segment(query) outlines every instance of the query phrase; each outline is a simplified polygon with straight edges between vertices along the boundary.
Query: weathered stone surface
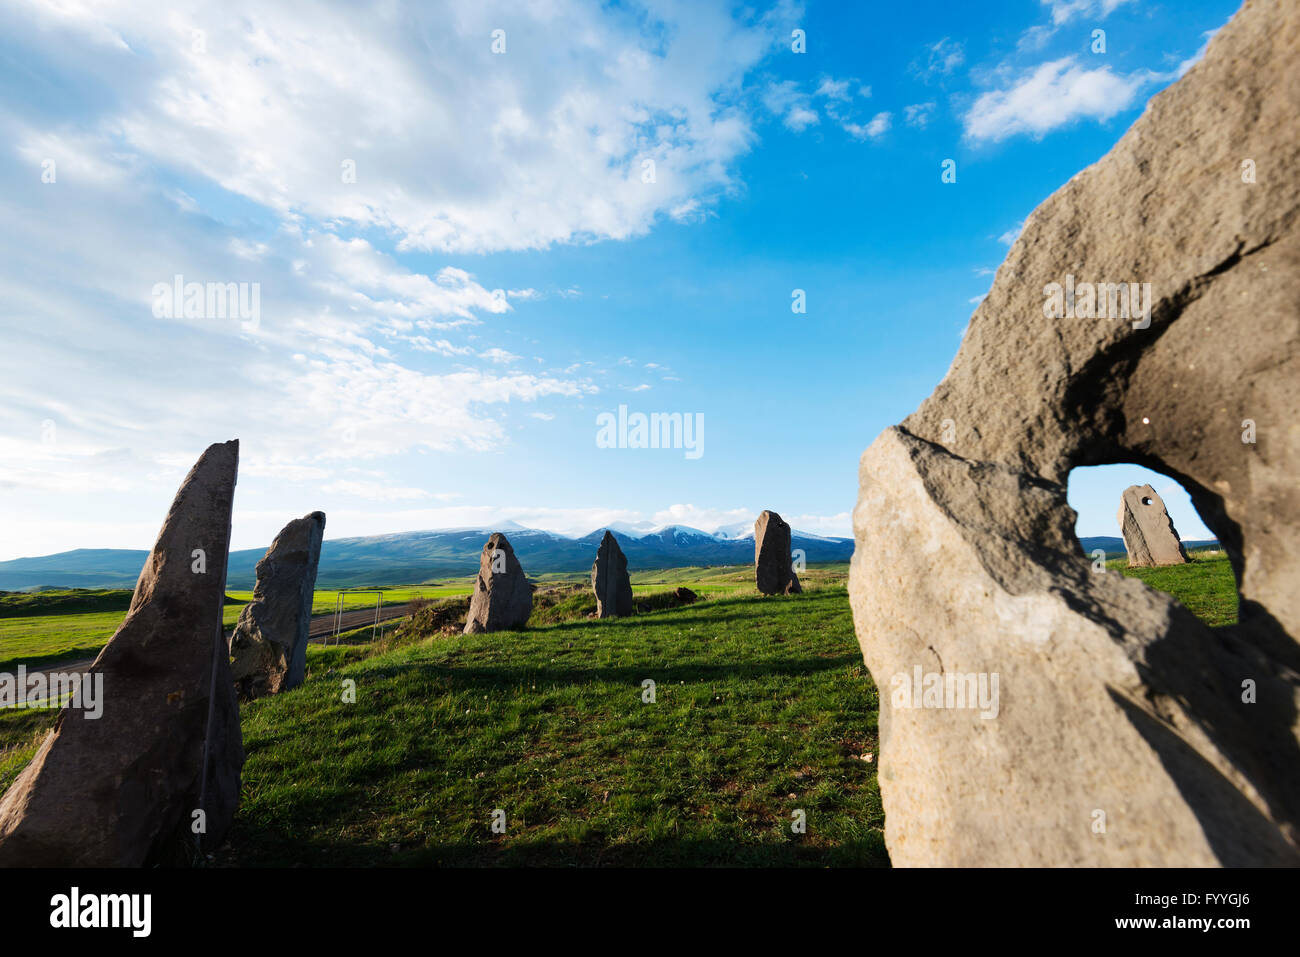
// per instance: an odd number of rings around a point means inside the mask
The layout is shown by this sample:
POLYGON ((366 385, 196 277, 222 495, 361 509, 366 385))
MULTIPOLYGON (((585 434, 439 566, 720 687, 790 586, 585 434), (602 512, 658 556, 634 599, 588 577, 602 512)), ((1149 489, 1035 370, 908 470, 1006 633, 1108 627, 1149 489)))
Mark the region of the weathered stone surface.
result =
POLYGON ((91 675, 103 675, 104 708, 97 721, 78 709, 64 709, 33 760, 0 800, 0 866, 137 866, 174 861, 195 845, 191 829, 194 810, 204 810, 207 828, 202 848, 217 847, 228 829, 237 804, 243 753, 238 709, 230 674, 222 617, 232 504, 238 464, 238 441, 210 446, 183 481, 139 578, 126 619, 92 665, 91 675))
POLYGON ((759 592, 766 595, 799 593, 802 589, 792 563, 790 526, 775 512, 764 510, 757 519, 755 526, 755 558, 756 582, 759 592))
POLYGON ((493 533, 483 548, 479 569, 464 630, 466 634, 523 628, 532 611, 532 589, 510 543, 502 533, 493 533))
POLYGON ((627 559, 613 534, 606 530, 598 549, 591 573, 592 585, 597 601, 597 617, 602 618, 632 615, 633 609, 633 594, 627 567, 627 559))
POLYGON ((698 595, 692 590, 684 586, 680 586, 674 590, 674 596, 677 601, 684 604, 690 604, 698 601, 698 595))
POLYGON ((1300 139, 1294 133, 1300 98, 1300 5, 1249 1, 1183 79, 1159 95, 1106 158, 1077 175, 1032 214, 973 319, 949 373, 915 414, 879 437, 862 455, 850 592, 858 640, 881 693, 879 774, 891 860, 898 865, 1223 865, 1300 863, 1300 693, 1300 486, 1300 435, 1293 419, 1300 400, 1300 139), (1075 539, 1065 483, 1072 467, 1128 461, 1177 477, 1232 559, 1242 596, 1239 627, 1211 630, 1166 596, 1118 574, 1094 572, 1075 539), (1092 281, 1152 283, 1150 326, 1114 319, 1048 319, 1043 309, 1048 287, 1069 275, 1092 281), (998 677, 998 707, 912 707, 913 690, 930 675, 998 677), (1258 162, 1257 183, 1241 180, 1245 158, 1258 162), (1257 443, 1242 443, 1246 419, 1258 424, 1257 443))
POLYGON ((1149 484, 1141 486, 1131 486, 1123 492, 1118 517, 1130 566, 1161 566, 1187 563, 1188 557, 1162 499, 1149 484))
POLYGON ((231 668, 238 696, 245 701, 297 687, 303 680, 315 584, 326 518, 324 512, 317 511, 288 523, 277 536, 256 568, 257 577, 253 600, 242 609, 230 642, 231 668))

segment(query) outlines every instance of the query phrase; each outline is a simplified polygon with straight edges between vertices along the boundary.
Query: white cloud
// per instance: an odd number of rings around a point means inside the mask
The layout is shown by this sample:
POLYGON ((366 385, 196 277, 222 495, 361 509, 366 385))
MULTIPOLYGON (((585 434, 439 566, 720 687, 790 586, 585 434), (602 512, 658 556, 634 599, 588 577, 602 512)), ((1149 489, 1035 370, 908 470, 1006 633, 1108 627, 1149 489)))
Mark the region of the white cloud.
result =
POLYGON ((851 512, 845 511, 830 515, 806 514, 795 514, 786 516, 786 520, 795 530, 832 537, 853 537, 851 512))
MULTIPOLYGON (((741 98, 741 79, 774 49, 772 23, 790 13, 785 4, 764 17, 737 15, 722 1, 634 10, 562 1, 533 6, 490 0, 375 7, 363 16, 346 7, 230 0, 185 9, 121 0, 88 6, 30 3, 5 31, 11 40, 28 43, 77 86, 104 87, 97 129, 142 162, 203 179, 291 218, 306 217, 389 232, 406 249, 474 252, 538 248, 557 242, 641 235, 658 217, 692 197, 706 201, 734 187, 730 166, 754 140, 741 98), (491 30, 508 24, 507 53, 491 53, 491 30), (640 181, 641 161, 649 157, 658 167, 653 189, 640 181), (205 31, 204 51, 196 52, 191 38, 195 23, 205 31), (105 36, 130 37, 130 43, 104 43, 105 36)), ((33 144, 44 155, 70 156, 69 175, 111 176, 95 149, 64 148, 49 140, 33 144)))
POLYGON ((1193 55, 1179 62, 1170 75, 1163 77, 1172 80, 1180 79, 1186 72, 1203 59, 1210 42, 1217 33, 1219 28, 1202 33, 1203 43, 1193 55))
POLYGON ((1024 31, 1017 42, 1017 51, 1024 53, 1031 53, 1039 51, 1046 47, 1056 32, 1056 27, 1045 25, 1034 25, 1024 31))
POLYGON ((828 99, 847 101, 851 99, 850 85, 852 81, 847 79, 837 80, 831 77, 825 77, 813 95, 824 97, 828 99))
POLYGON ((348 480, 340 479, 321 486, 321 492, 382 502, 391 501, 407 501, 431 497, 430 493, 423 489, 408 487, 389 486, 379 482, 348 480))
POLYGON ((933 115, 936 105, 933 101, 904 106, 904 118, 907 125, 923 129, 927 126, 933 115))
POLYGON ((819 123, 819 116, 811 106, 811 96, 800 90, 798 84, 792 80, 777 82, 771 82, 764 88, 761 98, 763 104, 770 113, 781 118, 784 125, 795 132, 801 132, 809 126, 819 123))
POLYGON ((846 123, 844 128, 856 139, 877 138, 887 132, 890 128, 892 120, 891 112, 879 112, 865 125, 846 123))
POLYGON ((878 113, 874 119, 864 124, 855 120, 852 105, 856 86, 856 95, 865 98, 872 96, 870 86, 863 85, 855 78, 836 78, 825 75, 811 92, 803 90, 796 81, 769 82, 762 92, 761 101, 768 111, 781 118, 783 125, 794 132, 799 133, 821 122, 822 113, 856 139, 874 138, 888 129, 889 113, 878 113))
POLYGON ((1016 225, 999 236, 997 241, 1005 245, 1011 246, 1019 236, 1024 227, 1024 220, 1020 220, 1016 225))
POLYGON ((650 517, 650 521, 656 526, 669 525, 684 525, 706 531, 711 532, 720 527, 746 521, 751 522, 756 520, 758 512, 747 508, 732 508, 726 509, 697 507, 691 504, 675 504, 654 512, 650 517))
POLYGON ((408 340, 414 348, 420 351, 437 353, 446 356, 466 355, 473 354, 473 348, 468 346, 459 347, 452 345, 447 339, 440 339, 433 343, 425 336, 414 336, 408 340))
POLYGON ((936 77, 946 76, 966 61, 962 43, 945 37, 925 48, 925 63, 913 63, 912 70, 927 82, 936 77))
POLYGON ((1041 0, 1042 4, 1049 7, 1053 23, 1058 25, 1086 17, 1104 19, 1113 11, 1131 0, 1041 0))
POLYGON ((801 132, 809 126, 818 124, 820 122, 818 114, 813 110, 803 107, 794 107, 787 114, 784 121, 786 126, 796 132, 801 132))
POLYGON ((990 91, 979 96, 964 117, 965 135, 969 140, 996 142, 1020 133, 1040 137, 1056 128, 1081 119, 1105 120, 1130 107, 1141 89, 1152 81, 1155 75, 1143 70, 1126 76, 1115 74, 1109 66, 1087 69, 1079 65, 1076 57, 1071 56, 1041 64, 1022 76, 1008 89, 990 91))

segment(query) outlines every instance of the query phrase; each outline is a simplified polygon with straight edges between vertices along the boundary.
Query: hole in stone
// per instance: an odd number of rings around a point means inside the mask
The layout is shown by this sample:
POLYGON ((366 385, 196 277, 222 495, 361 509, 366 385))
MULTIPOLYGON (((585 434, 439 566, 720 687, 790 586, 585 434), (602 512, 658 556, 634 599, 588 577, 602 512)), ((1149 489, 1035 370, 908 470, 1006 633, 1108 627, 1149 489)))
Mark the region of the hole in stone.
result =
POLYGON ((1169 476, 1131 463, 1074 468, 1069 475, 1067 497, 1077 516, 1075 532, 1085 555, 1096 561, 1103 551, 1106 570, 1140 579, 1149 586, 1173 596, 1210 626, 1235 625, 1238 612, 1238 584, 1230 561, 1213 532, 1206 526, 1183 485, 1169 476), (1144 505, 1137 537, 1149 537, 1144 554, 1141 542, 1134 541, 1138 556, 1129 556, 1120 522, 1121 508, 1126 490, 1136 485, 1141 490, 1131 493, 1133 506, 1144 505), (1161 543, 1161 501, 1188 559, 1183 563, 1177 554, 1177 541, 1171 556, 1168 541, 1161 543), (1135 557, 1139 564, 1129 563, 1135 557))

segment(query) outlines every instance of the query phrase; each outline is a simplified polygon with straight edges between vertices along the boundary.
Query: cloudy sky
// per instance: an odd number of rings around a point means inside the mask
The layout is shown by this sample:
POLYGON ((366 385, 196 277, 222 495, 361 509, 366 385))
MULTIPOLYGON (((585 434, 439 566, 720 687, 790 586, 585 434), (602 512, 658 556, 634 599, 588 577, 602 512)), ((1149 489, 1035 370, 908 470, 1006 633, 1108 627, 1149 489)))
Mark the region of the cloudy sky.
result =
MULTIPOLYGON (((149 547, 182 475, 210 442, 242 440, 233 547, 263 546, 288 518, 323 508, 330 538, 505 520, 577 534, 611 521, 727 526, 773 507, 804 531, 848 535, 860 451, 925 398, 947 369, 968 319, 1027 214, 1059 185, 1107 152, 1152 95, 1177 78, 1238 5, 1224 0, 1022 0, 1000 4, 787 2, 751 8, 701 1, 602 4, 571 1, 378 3, 365 12, 344 3, 11 1, 0 8, 0 560, 82 547, 149 547), (702 451, 600 448, 596 417, 619 408, 703 417, 702 451), (246 284, 247 317, 169 308, 176 276, 184 283, 246 284), (957 183, 940 183, 944 160, 956 160, 957 183)), ((1082 535, 1115 534, 1119 490, 1148 473, 1120 466, 1079 475, 1070 485, 1082 535)), ((1206 534, 1176 486, 1157 476, 1185 538, 1206 534)))

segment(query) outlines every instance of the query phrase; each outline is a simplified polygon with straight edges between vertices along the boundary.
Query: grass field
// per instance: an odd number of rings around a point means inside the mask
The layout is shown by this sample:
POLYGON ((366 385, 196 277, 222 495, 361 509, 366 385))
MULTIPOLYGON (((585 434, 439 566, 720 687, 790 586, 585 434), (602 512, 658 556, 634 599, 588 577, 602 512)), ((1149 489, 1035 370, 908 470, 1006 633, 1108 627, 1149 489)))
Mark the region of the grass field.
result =
MULTIPOLYGON (((308 649, 308 681, 293 692, 243 706, 244 791, 231 842, 216 862, 241 865, 612 864, 887 864, 874 762, 877 695, 857 649, 844 585, 846 565, 808 569, 803 596, 758 598, 749 566, 635 573, 633 586, 641 609, 659 608, 681 584, 706 598, 613 621, 588 619, 595 605, 583 576, 546 576, 528 631, 474 636, 412 634, 412 626, 390 622, 374 644, 368 627, 355 630, 337 647, 308 649), (798 809, 806 814, 807 832, 796 835, 789 826, 798 809), (643 681, 655 681, 655 703, 642 703, 643 681), (340 699, 348 680, 356 682, 356 703, 340 699), (491 831, 492 814, 505 814, 505 833, 491 831)), ((32 650, 98 648, 122 620, 129 592, 69 593, 0 597, 0 654, 11 664, 32 650)), ((1236 621, 1236 597, 1232 571, 1223 555, 1198 554, 1190 566, 1130 570, 1119 560, 1108 566, 1172 594, 1212 625, 1236 621)), ((0 792, 22 771, 56 717, 53 711, 0 709, 0 792)), ((468 594, 470 578, 388 590, 390 602, 468 594)), ((336 592, 321 591, 316 607, 331 612, 336 592)), ((229 604, 225 619, 232 624, 241 604, 229 604)))
MULTIPOLYGON (((12 669, 20 663, 42 665, 94 657, 117 629, 130 605, 131 590, 48 590, 36 593, 0 593, 0 671, 12 669)), ((728 566, 715 568, 689 568, 633 573, 633 590, 640 595, 684 584, 706 597, 744 593, 755 594, 751 566, 728 566)), ((417 598, 435 599, 472 594, 474 575, 414 585, 384 587, 384 604, 401 604, 417 598)), ((848 565, 842 564, 810 566, 804 578, 809 587, 843 579, 848 565)), ((233 627, 242 605, 252 599, 252 590, 228 590, 223 619, 227 628, 233 627)), ((314 592, 313 615, 333 614, 339 592, 333 588, 314 592)), ((345 592, 344 609, 373 608, 377 599, 373 591, 345 592)), ((589 575, 541 575, 541 583, 589 582, 589 575)))
MULTIPOLYGON (((473 586, 473 578, 420 585, 383 587, 383 601, 385 605, 402 604, 416 598, 435 599, 470 594, 473 586)), ((344 610, 370 608, 375 606, 377 597, 374 590, 358 589, 344 589, 344 610)), ((314 593, 312 615, 330 614, 335 611, 339 589, 319 589, 314 593)), ((252 590, 226 590, 227 597, 245 603, 252 600, 253 594, 252 590)))
POLYGON ((844 588, 828 588, 789 598, 726 598, 616 621, 568 621, 521 632, 433 639, 349 664, 330 660, 335 648, 313 655, 309 680, 295 692, 246 705, 242 714, 246 754, 243 798, 228 861, 241 864, 885 864, 874 764, 860 758, 875 751, 876 692, 860 660, 844 588), (806 813, 807 833, 794 834, 790 826, 797 808, 806 813), (340 701, 344 680, 356 681, 357 703, 340 701), (505 834, 489 829, 494 809, 505 811, 505 834), (642 701, 646 679, 655 681, 655 703, 642 701))
POLYGON ((1210 626, 1234 625, 1237 620, 1237 599, 1235 579, 1229 560, 1220 550, 1191 552, 1189 564, 1154 568, 1128 568, 1126 558, 1107 562, 1107 567, 1119 570, 1127 576, 1137 578, 1149 586, 1172 595, 1210 626))
MULTIPOLYGON (((11 670, 19 664, 42 665, 94 657, 119 627, 129 607, 132 592, 125 590, 97 592, 59 591, 51 593, 0 595, 0 671, 11 670), (30 600, 43 597, 51 602, 46 606, 30 600)), ((227 604, 223 610, 223 619, 228 628, 233 625, 243 604, 227 604)))

